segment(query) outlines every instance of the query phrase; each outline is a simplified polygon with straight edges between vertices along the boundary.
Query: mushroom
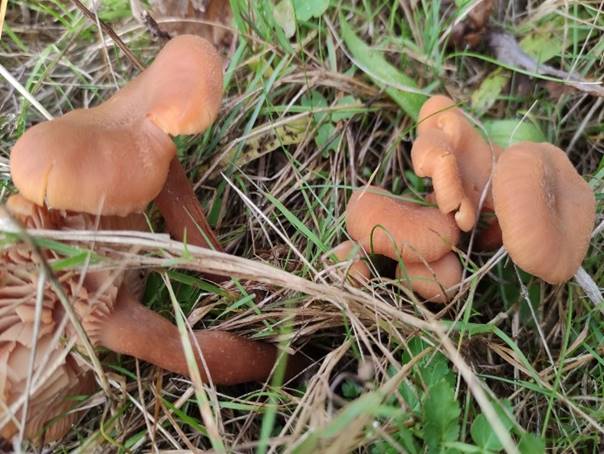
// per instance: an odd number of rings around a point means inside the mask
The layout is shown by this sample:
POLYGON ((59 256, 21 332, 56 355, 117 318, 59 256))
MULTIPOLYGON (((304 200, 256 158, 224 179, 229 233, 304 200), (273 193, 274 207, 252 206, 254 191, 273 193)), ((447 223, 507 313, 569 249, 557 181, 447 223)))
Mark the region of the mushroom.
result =
MULTIPOLYGON (((411 155, 415 173, 421 177, 431 177, 438 207, 444 213, 455 212, 455 220, 461 231, 470 231, 476 223, 480 199, 491 173, 493 156, 499 153, 498 147, 487 144, 478 131, 474 129, 461 110, 455 107, 455 103, 448 97, 437 95, 427 100, 420 110, 418 126, 418 136, 412 147, 411 155)), ((488 193, 484 203, 484 208, 492 208, 492 197, 488 193)))
POLYGON ((192 35, 181 35, 168 42, 150 66, 105 102, 91 109, 77 109, 59 118, 38 124, 28 130, 16 143, 11 152, 10 163, 13 182, 24 197, 40 206, 92 214, 125 216, 134 212, 142 212, 155 197, 165 217, 168 229, 178 240, 182 240, 186 228, 188 239, 200 246, 220 247, 204 216, 197 199, 176 156, 176 148, 169 135, 198 133, 209 127, 216 117, 222 99, 222 60, 213 46, 203 39, 192 35))
POLYGON ((341 243, 330 251, 328 255, 332 255, 337 259, 337 263, 348 261, 350 261, 350 265, 346 267, 347 275, 351 278, 353 285, 360 285, 369 280, 371 276, 371 272, 369 267, 362 259, 361 255, 363 252, 362 248, 356 241, 348 240, 341 243))
MULTIPOLYGON (((25 432, 26 437, 43 443, 60 438, 68 430, 78 415, 73 413, 62 415, 71 405, 68 399, 70 395, 93 392, 94 380, 87 366, 73 353, 64 347, 62 339, 73 338, 74 332, 70 325, 63 324, 64 310, 56 295, 48 286, 44 288, 38 338, 33 340, 38 275, 36 271, 37 257, 26 244, 18 243, 0 250, 0 400, 4 403, 0 407, 0 436, 9 438, 16 433, 22 412, 19 400, 25 391, 30 354, 33 346, 37 345, 33 377, 43 376, 44 380, 38 380, 29 401, 25 432), (18 406, 12 418, 7 408, 13 405, 18 406)), ((175 325, 142 305, 138 299, 143 287, 138 273, 116 273, 92 267, 83 277, 72 271, 62 271, 56 274, 93 344, 136 357, 173 372, 189 375, 180 335, 175 325)), ((210 330, 194 331, 191 340, 195 350, 202 353, 197 358, 202 379, 218 385, 227 385, 267 379, 279 353, 274 345, 248 340, 226 332, 210 330)), ((144 226, 142 216, 96 218, 91 215, 53 210, 37 206, 17 194, 7 201, 7 209, 28 228, 62 229, 67 228, 94 229, 98 221, 102 229, 113 228, 120 229, 144 226)), ((299 357, 291 357, 288 363, 288 375, 299 369, 299 357)), ((63 258, 55 252, 42 251, 47 261, 63 258)))
POLYGON ((356 241, 368 252, 387 256, 396 260, 402 259, 406 263, 417 263, 422 261, 433 262, 447 254, 458 241, 460 233, 452 216, 441 213, 437 208, 423 207, 411 202, 401 201, 384 189, 373 186, 367 186, 353 192, 346 210, 346 228, 351 238, 356 241))
POLYGON ((590 187, 578 173, 564 152, 551 144, 522 142, 513 145, 505 150, 498 159, 493 178, 493 192, 495 211, 502 231, 503 243, 514 263, 523 270, 541 278, 550 284, 560 284, 571 278, 579 268, 587 252, 595 219, 595 197, 590 187))
POLYGON ((435 261, 426 264, 421 263, 398 264, 396 274, 402 284, 408 287, 430 302, 445 303, 455 292, 454 286, 460 283, 462 275, 462 267, 455 253, 449 252, 441 258, 435 261))

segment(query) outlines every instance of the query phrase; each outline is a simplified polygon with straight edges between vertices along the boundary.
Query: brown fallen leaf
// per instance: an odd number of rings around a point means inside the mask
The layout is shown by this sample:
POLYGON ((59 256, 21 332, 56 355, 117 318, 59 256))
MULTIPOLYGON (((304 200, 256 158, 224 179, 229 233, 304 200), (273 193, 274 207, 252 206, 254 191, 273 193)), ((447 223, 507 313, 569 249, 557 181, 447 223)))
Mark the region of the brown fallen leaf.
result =
MULTIPOLYGON (((451 33, 451 39, 450 43, 456 48, 463 49, 468 47, 473 48, 479 47, 481 43, 485 41, 485 37, 490 17, 493 11, 494 4, 494 0, 482 0, 475 5, 467 14, 464 18, 453 26, 451 33)), ((442 6, 450 11, 453 11, 456 3, 452 0, 445 0, 442 6)))
MULTIPOLYGON (((195 34, 203 37, 211 42, 222 51, 227 54, 233 42, 232 16, 229 1, 225 0, 150 0, 151 14, 162 30, 172 35, 187 34, 195 34)), ((131 2, 139 2, 139 0, 131 0, 131 2)))

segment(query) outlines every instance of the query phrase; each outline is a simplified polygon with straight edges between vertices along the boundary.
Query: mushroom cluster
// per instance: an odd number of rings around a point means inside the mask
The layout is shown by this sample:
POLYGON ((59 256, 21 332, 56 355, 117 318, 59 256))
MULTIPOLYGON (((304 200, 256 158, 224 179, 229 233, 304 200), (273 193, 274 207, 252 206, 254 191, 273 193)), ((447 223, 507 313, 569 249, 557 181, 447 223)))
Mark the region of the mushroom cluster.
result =
POLYGON ((412 289, 427 301, 444 303, 453 295, 462 275, 462 268, 454 251, 462 233, 477 229, 477 244, 480 249, 489 250, 504 245, 513 261, 522 269, 552 284, 563 283, 575 274, 586 254, 595 218, 595 197, 590 187, 577 172, 564 152, 551 144, 523 142, 511 146, 504 150, 487 142, 450 98, 437 94, 427 100, 421 108, 417 130, 418 134, 411 151, 413 169, 418 176, 431 178, 433 191, 425 199, 435 204, 436 208, 405 201, 381 188, 369 186, 354 191, 346 208, 346 229, 353 242, 347 241, 332 251, 336 261, 351 263, 350 274, 357 286, 371 277, 371 271, 365 258, 372 254, 382 255, 398 261, 396 274, 402 284, 412 289), (355 256, 350 256, 351 245, 358 243, 355 256), (488 184, 492 177, 492 191, 488 184))
MULTIPOLYGON (((150 66, 103 104, 93 108, 76 110, 56 119, 33 126, 16 143, 11 154, 11 175, 21 194, 10 196, 5 208, 11 217, 0 218, 0 223, 9 224, 15 219, 29 229, 146 230, 146 222, 141 213, 154 199, 172 236, 199 246, 220 248, 176 154, 170 135, 199 133, 207 128, 217 115, 222 95, 222 60, 208 41, 195 36, 181 35, 167 43, 150 66)), ((63 258, 58 252, 33 250, 27 243, 7 243, 0 251, 0 437, 11 438, 21 427, 27 439, 44 443, 60 438, 70 427, 77 413, 67 412, 74 402, 67 397, 95 390, 94 378, 86 361, 70 349, 76 338, 72 325, 66 321, 64 307, 49 284, 39 288, 38 268, 42 259, 50 263, 63 258)), ((92 344, 141 359, 170 371, 189 375, 181 338, 175 325, 142 305, 140 299, 144 281, 138 272, 121 273, 92 267, 84 272, 62 271, 56 275, 92 344)), ((193 333, 191 338, 202 379, 224 386, 269 378, 279 353, 274 345, 248 340, 227 332, 202 330, 193 333)), ((288 375, 298 368, 298 356, 288 360, 288 375)))

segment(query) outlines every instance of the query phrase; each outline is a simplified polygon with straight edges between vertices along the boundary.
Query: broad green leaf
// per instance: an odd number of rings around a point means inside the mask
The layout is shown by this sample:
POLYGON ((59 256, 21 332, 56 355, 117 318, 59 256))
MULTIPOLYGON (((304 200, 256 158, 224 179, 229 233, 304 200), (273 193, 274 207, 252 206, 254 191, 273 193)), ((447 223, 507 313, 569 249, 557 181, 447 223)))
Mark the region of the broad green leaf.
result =
POLYGON ((416 412, 420 409, 420 401, 417 394, 417 389, 412 383, 405 379, 401 383, 399 386, 399 391, 411 411, 416 412))
MULTIPOLYGON (((486 417, 482 413, 475 418, 470 431, 472 438, 477 445, 486 450, 498 452, 503 449, 503 445, 502 445, 486 417)), ((500 420, 508 431, 512 428, 513 422, 508 418, 506 414, 500 411, 496 411, 500 420)))
POLYGON ((460 408, 455 396, 453 387, 446 380, 441 380, 439 383, 434 385, 429 389, 423 405, 423 435, 424 441, 428 447, 430 453, 441 453, 444 443, 457 441, 460 429, 459 424, 460 408))
POLYGON ((344 96, 337 101, 336 106, 341 109, 336 111, 331 114, 332 121, 336 122, 350 119, 359 111, 359 107, 361 103, 358 99, 352 96, 344 96), (343 108, 350 106, 349 110, 343 108))
POLYGON ((381 53, 370 47, 357 36, 344 18, 341 18, 340 23, 342 37, 355 62, 359 68, 371 78, 376 85, 382 87, 389 96, 411 117, 416 121, 421 107, 427 98, 425 95, 409 91, 405 91, 397 87, 407 87, 413 90, 418 88, 415 81, 401 72, 396 68, 385 60, 381 53))
POLYGON ((294 36, 296 32, 296 19, 294 7, 291 0, 282 0, 274 7, 273 13, 276 23, 282 28, 286 37, 290 38, 294 36))
POLYGON ((483 122, 484 129, 488 138, 496 144, 504 148, 506 148, 515 143, 523 141, 542 142, 547 140, 542 130, 528 119, 524 118, 518 120, 514 119, 492 120, 483 122))
POLYGON ((403 423, 403 420, 397 427, 397 433, 395 434, 395 438, 408 453, 413 454, 420 452, 418 448, 412 433, 403 423))
MULTIPOLYGON (((301 100, 301 105, 310 109, 311 110, 318 110, 325 109, 328 105, 328 103, 324 96, 318 91, 312 90, 303 96, 301 100)), ((324 111, 322 112, 317 112, 313 114, 314 121, 318 124, 325 118, 329 115, 324 111)))
POLYGON ((497 100, 501 92, 506 85, 510 77, 510 73, 499 68, 487 76, 481 83, 477 90, 472 93, 471 100, 471 108, 480 115, 489 110, 497 100))
MULTIPOLYGON (((486 450, 495 451, 499 451, 503 449, 503 447, 487 419, 483 414, 479 414, 475 419, 471 427, 471 433, 472 439, 476 445, 486 450)), ((512 414, 512 409, 509 401, 504 401, 501 407, 498 403, 494 403, 494 407, 497 413, 498 417, 505 429, 509 431, 513 426, 514 423, 507 414, 512 414)))
POLYGON ((318 129, 315 138, 316 145, 323 149, 324 147, 323 154, 326 158, 330 150, 336 151, 337 150, 342 139, 342 135, 337 133, 335 126, 331 123, 323 123, 318 129))
POLYGON ((329 0, 293 0, 293 5, 295 10, 296 18, 300 21, 307 21, 314 17, 317 18, 321 16, 327 9, 329 5, 329 0))
MULTIPOLYGON (((434 350, 418 362, 414 368, 420 375, 425 385, 429 388, 445 379, 452 387, 455 381, 455 376, 450 368, 448 359, 440 352, 434 350)), ((419 337, 415 337, 408 341, 409 352, 404 353, 402 359, 403 363, 409 362, 411 358, 419 354, 427 348, 433 348, 419 337)))
POLYGON ((534 434, 530 433, 525 433, 522 437, 519 443, 518 448, 522 454, 543 454, 545 451, 545 444, 543 440, 538 436, 534 434))

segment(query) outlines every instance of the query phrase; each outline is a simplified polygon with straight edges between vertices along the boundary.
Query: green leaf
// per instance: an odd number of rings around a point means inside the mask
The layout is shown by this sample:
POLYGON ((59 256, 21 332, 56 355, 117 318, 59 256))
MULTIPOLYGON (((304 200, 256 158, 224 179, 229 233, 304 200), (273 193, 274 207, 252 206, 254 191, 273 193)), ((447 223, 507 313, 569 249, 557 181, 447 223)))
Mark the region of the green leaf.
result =
POLYGON ((423 435, 424 441, 428 447, 430 453, 441 453, 444 443, 457 441, 460 429, 459 424, 460 408, 458 402, 456 401, 453 387, 446 380, 442 380, 430 388, 424 401, 423 410, 423 424, 424 422, 423 435))
POLYGON ((523 141, 542 142, 548 141, 538 125, 532 122, 527 118, 517 120, 515 119, 492 120, 483 122, 484 129, 488 138, 501 147, 506 148, 515 143, 523 141))
MULTIPOLYGON (((475 418, 471 428, 471 435, 474 443, 485 450, 498 451, 504 449, 490 424, 484 415, 480 414, 475 418)), ((507 415, 512 415, 513 413, 512 407, 509 401, 506 400, 501 403, 497 402, 492 403, 501 423, 508 432, 513 426, 515 422, 507 415)))
POLYGON ((357 36, 344 18, 341 18, 340 23, 342 37, 354 60, 355 64, 372 79, 375 84, 383 88, 388 95, 413 119, 417 120, 419 113, 421 107, 427 98, 425 95, 394 87, 407 87, 411 89, 418 89, 417 85, 414 80, 404 74, 385 60, 381 53, 370 47, 357 36))
POLYGON ((294 7, 291 0, 283 0, 275 6, 273 12, 274 18, 277 24, 283 29, 284 33, 287 38, 291 38, 295 35, 296 31, 296 17, 294 7))
POLYGON ((330 150, 337 151, 338 148, 342 139, 342 135, 337 133, 336 129, 332 123, 325 123, 318 128, 315 138, 315 141, 319 148, 324 148, 323 153, 326 158, 330 150))
POLYGON ((106 22, 114 22, 131 16, 130 4, 128 0, 105 0, 100 3, 100 7, 98 13, 100 19, 106 22))
POLYGON ((499 68, 487 76, 481 83, 477 90, 472 93, 471 100, 471 105, 473 110, 480 115, 489 110, 497 100, 503 89, 507 84, 510 77, 510 73, 499 68))
POLYGON ((320 251, 324 253, 328 251, 328 249, 315 233, 310 230, 299 218, 288 209, 276 198, 271 193, 266 193, 265 195, 269 200, 286 218, 297 230, 317 247, 320 251))
MULTIPOLYGON (((301 100, 301 105, 310 109, 311 110, 316 110, 325 109, 328 105, 327 101, 323 95, 319 91, 313 90, 303 96, 301 100)), ((325 118, 329 115, 324 111, 322 112, 318 112, 313 114, 314 121, 318 124, 325 118)))
POLYGON ((300 21, 308 21, 313 17, 317 18, 321 16, 327 9, 329 5, 329 0, 293 0, 293 5, 295 10, 296 18, 300 21))
POLYGON ((361 103, 358 99, 352 96, 344 96, 337 101, 336 106, 340 108, 351 106, 347 109, 338 110, 332 113, 331 116, 332 121, 336 122, 350 119, 359 111, 359 107, 361 103))
POLYGON ((519 450, 522 454, 541 454, 545 452, 545 444, 543 440, 538 436, 534 434, 530 433, 525 433, 522 437, 518 446, 519 450))
POLYGON ((474 421, 471 427, 471 433, 473 441, 480 447, 489 450, 499 452, 503 447, 500 442, 490 424, 484 415, 480 414, 474 421))
POLYGON ((355 399, 360 396, 362 392, 362 388, 358 384, 351 380, 346 380, 342 385, 342 395, 347 399, 355 399))
MULTIPOLYGON (((441 353, 435 350, 419 361, 413 369, 418 372, 422 379, 425 385, 429 388, 444 379, 448 382, 451 387, 455 382, 455 377, 450 368, 448 359, 441 353)), ((409 351, 404 353, 402 359, 403 363, 407 363, 415 356, 419 354, 427 348, 432 348, 430 345, 419 337, 414 337, 408 341, 408 345, 409 351)))

